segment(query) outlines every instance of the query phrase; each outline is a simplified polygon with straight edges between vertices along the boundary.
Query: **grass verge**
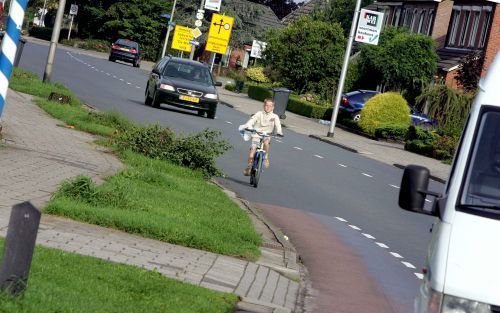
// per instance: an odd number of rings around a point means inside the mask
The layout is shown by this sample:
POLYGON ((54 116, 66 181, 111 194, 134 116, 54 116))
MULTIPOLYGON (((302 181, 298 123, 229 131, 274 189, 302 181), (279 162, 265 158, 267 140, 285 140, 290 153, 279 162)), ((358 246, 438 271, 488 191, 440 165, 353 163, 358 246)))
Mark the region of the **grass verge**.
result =
MULTIPOLYGON (((233 312, 238 296, 217 292, 172 280, 157 273, 126 265, 113 263, 93 258, 37 246, 35 252, 27 288, 21 296, 13 298, 4 293, 0 293, 0 312, 101 312, 132 312, 136 313, 145 312, 224 313, 233 312)), ((3 241, 0 241, 0 247, 3 251, 3 241)))
MULTIPOLYGON (((126 151, 117 151, 126 167, 123 171, 109 178, 101 186, 96 186, 90 179, 81 177, 71 182, 66 182, 45 208, 45 212, 120 230, 163 241, 222 254, 256 260, 260 254, 259 248, 261 241, 246 213, 242 210, 217 187, 207 182, 201 172, 174 165, 166 161, 156 160, 126 151)), ((79 129, 108 137, 117 129, 130 127, 132 123, 118 114, 89 111, 66 87, 56 84, 44 84, 35 75, 15 68, 11 85, 14 89, 41 97, 35 102, 53 116, 79 129), (71 105, 65 105, 45 100, 52 90, 71 97, 71 105)))

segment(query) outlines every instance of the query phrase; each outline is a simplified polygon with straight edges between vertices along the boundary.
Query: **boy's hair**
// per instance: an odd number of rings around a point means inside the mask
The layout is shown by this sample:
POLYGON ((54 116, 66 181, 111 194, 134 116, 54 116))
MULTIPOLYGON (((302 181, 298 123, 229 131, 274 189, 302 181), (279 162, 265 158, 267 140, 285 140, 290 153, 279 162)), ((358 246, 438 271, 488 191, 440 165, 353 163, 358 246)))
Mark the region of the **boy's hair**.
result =
POLYGON ((269 98, 267 98, 264 100, 264 104, 268 102, 271 102, 274 107, 275 103, 274 103, 273 99, 269 98))

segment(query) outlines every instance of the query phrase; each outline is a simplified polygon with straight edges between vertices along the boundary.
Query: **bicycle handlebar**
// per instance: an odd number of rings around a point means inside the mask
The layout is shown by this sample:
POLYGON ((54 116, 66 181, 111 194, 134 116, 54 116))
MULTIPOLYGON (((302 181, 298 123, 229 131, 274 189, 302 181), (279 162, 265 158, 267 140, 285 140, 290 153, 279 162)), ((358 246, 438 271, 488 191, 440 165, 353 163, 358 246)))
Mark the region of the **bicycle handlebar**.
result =
MULTIPOLYGON (((269 137, 271 137, 271 135, 263 132, 260 132, 254 129, 246 128, 243 130, 251 133, 254 133, 260 136, 269 137)), ((281 137, 285 137, 281 134, 277 134, 276 136, 281 137)))

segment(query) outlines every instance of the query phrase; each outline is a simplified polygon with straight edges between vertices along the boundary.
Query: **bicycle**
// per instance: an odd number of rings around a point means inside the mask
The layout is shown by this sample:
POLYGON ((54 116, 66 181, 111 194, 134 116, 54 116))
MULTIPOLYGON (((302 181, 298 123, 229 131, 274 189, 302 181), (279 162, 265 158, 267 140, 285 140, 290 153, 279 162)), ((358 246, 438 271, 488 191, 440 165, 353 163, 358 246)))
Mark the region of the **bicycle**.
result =
POLYGON ((257 188, 259 182, 260 176, 263 170, 265 157, 266 157, 266 152, 264 149, 264 143, 265 139, 271 136, 266 133, 257 131, 253 129, 246 129, 244 130, 253 134, 257 134, 260 138, 260 140, 253 158, 253 161, 250 176, 250 184, 257 188))

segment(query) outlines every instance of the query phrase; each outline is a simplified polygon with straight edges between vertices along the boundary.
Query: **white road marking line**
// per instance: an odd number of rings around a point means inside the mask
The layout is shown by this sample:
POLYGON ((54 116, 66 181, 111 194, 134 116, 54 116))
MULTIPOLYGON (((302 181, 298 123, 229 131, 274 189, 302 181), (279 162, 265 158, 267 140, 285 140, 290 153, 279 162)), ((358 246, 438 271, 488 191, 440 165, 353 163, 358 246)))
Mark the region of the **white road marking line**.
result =
POLYGON ((131 85, 131 83, 129 82, 126 83, 129 85, 131 85))
POLYGON ((117 78, 114 74, 113 77, 113 78, 117 78))
POLYGON ((324 157, 316 154, 314 156, 321 159, 324 159, 324 157))
POLYGON ((229 121, 224 121, 228 124, 233 124, 233 123, 229 121))
POLYGON ((298 147, 295 146, 294 149, 299 150, 304 150, 302 148, 298 147))
POLYGON ((433 202, 427 199, 424 200, 427 202, 433 202))
POLYGON ((361 234, 367 238, 372 239, 377 239, 375 237, 369 234, 363 233, 361 234))
POLYGON ((390 254, 397 258, 403 258, 401 255, 395 252, 390 252, 390 254))
POLYGON ((102 70, 99 72, 104 73, 104 71, 102 70))
POLYGON ((377 242, 376 243, 377 245, 383 248, 388 249, 389 247, 383 243, 377 242))
POLYGON ((111 76, 111 74, 110 73, 106 73, 107 76, 111 76))
POLYGON ((415 274, 417 278, 422 279, 424 278, 424 275, 420 273, 413 273, 415 274))
POLYGON ((402 261, 401 263, 405 265, 406 267, 414 269, 417 268, 412 264, 411 263, 402 261))
POLYGON ((125 80, 121 78, 118 80, 123 81, 125 80))
POLYGON ((346 168, 347 166, 339 163, 336 165, 346 168))
POLYGON ((345 222, 346 222, 348 221, 340 217, 334 217, 340 221, 345 222))
POLYGON ((390 184, 388 185, 394 188, 399 189, 400 189, 400 187, 395 185, 390 184))
POLYGON ((139 89, 142 87, 138 86, 134 86, 139 89))
POLYGON ((367 174, 363 172, 362 175, 369 177, 374 177, 371 175, 367 174))
POLYGON ((282 143, 284 142, 278 139, 275 139, 275 141, 282 143))
POLYGON ((348 226, 356 230, 362 230, 360 228, 354 225, 349 224, 348 226))

